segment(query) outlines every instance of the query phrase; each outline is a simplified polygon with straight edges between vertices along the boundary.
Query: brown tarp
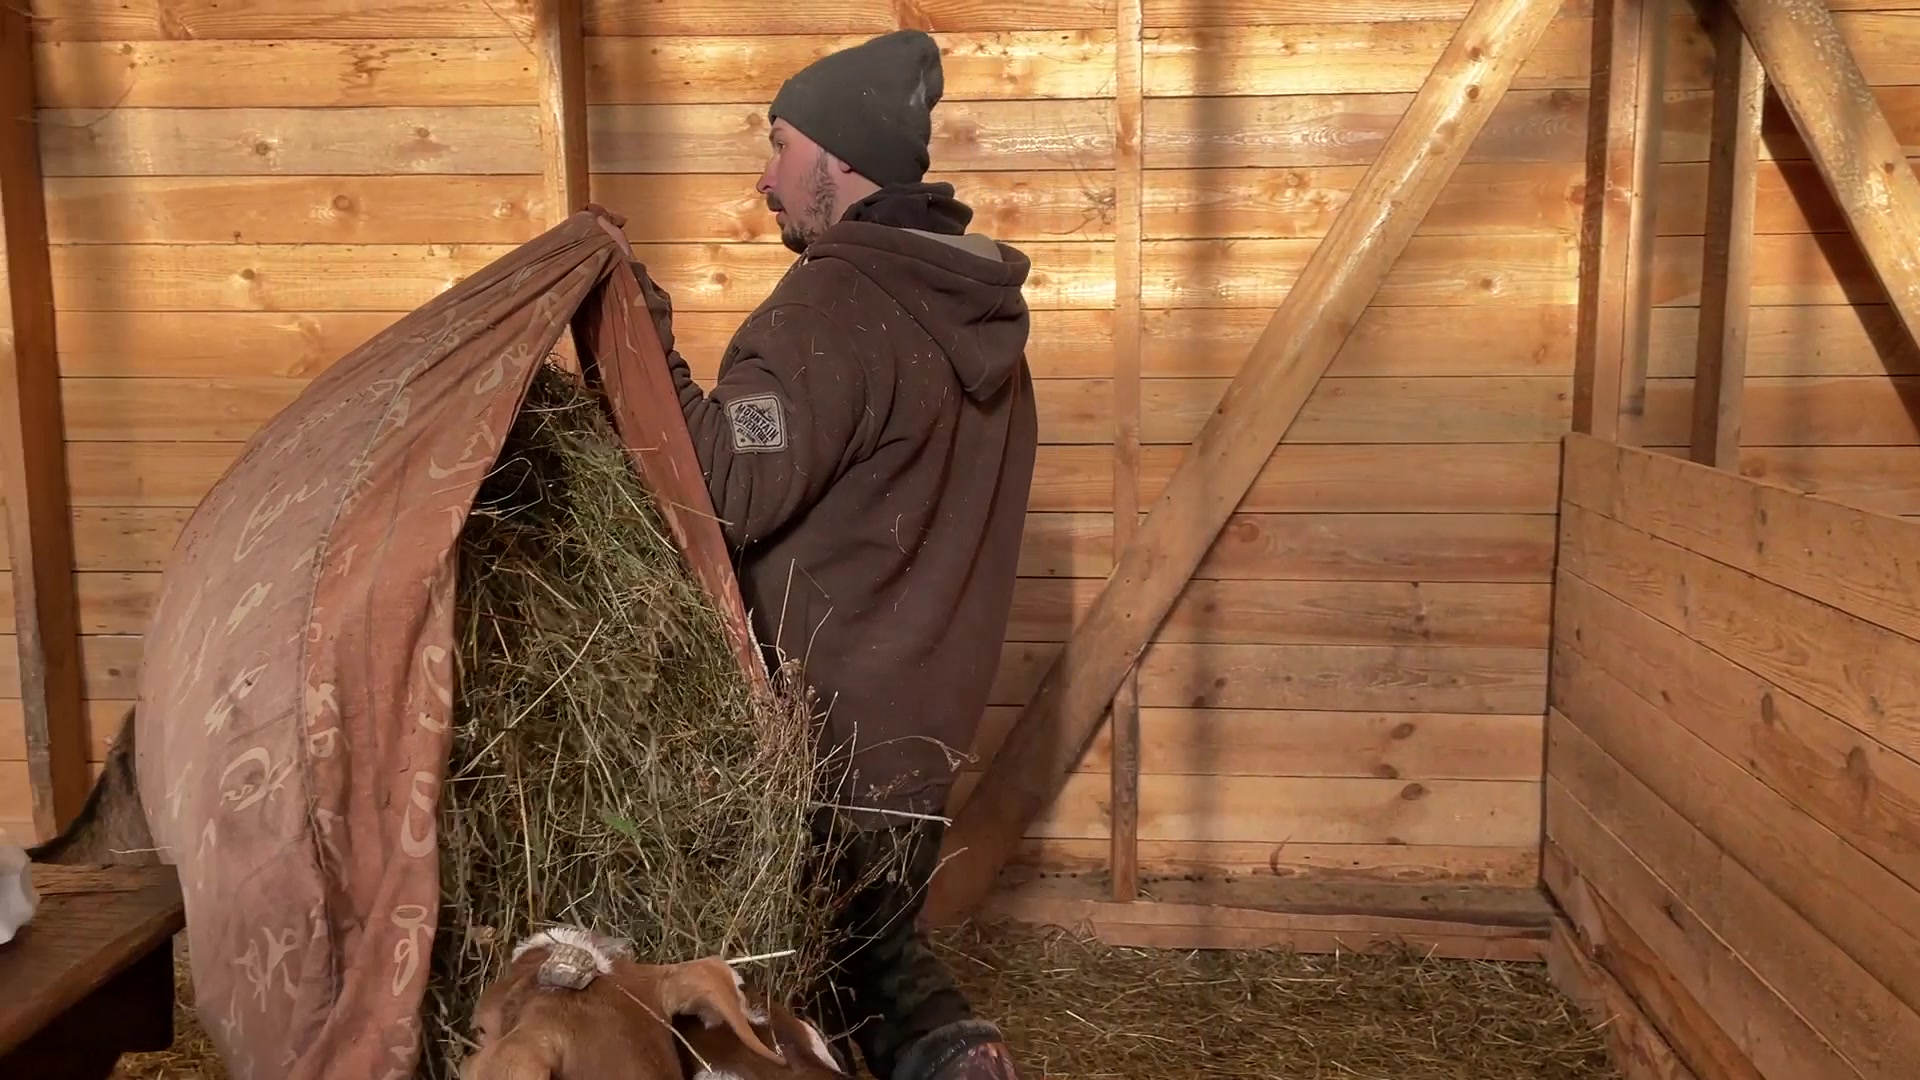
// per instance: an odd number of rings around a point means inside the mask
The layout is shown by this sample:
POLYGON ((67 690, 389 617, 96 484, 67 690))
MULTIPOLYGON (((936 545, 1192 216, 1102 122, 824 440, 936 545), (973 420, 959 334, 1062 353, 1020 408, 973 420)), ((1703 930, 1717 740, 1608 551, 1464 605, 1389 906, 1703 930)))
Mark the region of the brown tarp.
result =
POLYGON ((480 482, 495 462, 534 372, 572 322, 583 365, 613 397, 617 428, 705 586, 720 600, 745 671, 765 686, 729 561, 623 237, 594 209, 583 211, 468 278, 336 362, 260 432, 196 509, 173 551, 144 644, 138 703, 138 773, 162 858, 178 867, 184 890, 196 1001, 206 1028, 236 1078, 391 1080, 413 1076, 422 1043, 419 1020, 438 912, 437 802, 450 745, 457 541, 480 482))

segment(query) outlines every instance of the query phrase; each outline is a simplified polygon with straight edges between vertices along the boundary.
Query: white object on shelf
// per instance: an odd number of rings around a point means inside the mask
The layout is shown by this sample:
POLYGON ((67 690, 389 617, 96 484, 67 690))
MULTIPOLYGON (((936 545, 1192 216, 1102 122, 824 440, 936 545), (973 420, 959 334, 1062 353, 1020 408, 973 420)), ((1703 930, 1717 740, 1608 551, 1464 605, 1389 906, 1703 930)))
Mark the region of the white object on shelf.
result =
POLYGON ((38 897, 33 885, 31 873, 32 865, 24 849, 13 841, 4 829, 0 829, 0 945, 10 942, 20 929, 27 925, 37 908, 38 897))

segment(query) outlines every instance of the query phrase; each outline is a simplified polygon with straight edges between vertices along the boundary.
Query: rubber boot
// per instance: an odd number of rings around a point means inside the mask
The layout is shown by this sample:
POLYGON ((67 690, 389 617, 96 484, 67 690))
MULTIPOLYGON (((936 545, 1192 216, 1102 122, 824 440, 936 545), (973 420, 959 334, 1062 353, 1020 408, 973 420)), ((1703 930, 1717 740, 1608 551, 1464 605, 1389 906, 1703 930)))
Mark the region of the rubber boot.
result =
POLYGON ((996 1027, 977 1018, 951 970, 934 952, 916 925, 928 883, 938 862, 945 827, 939 822, 924 821, 862 833, 853 839, 847 857, 848 882, 860 881, 876 863, 893 871, 855 892, 841 918, 851 946, 840 957, 835 1011, 850 1031, 872 1076, 884 1080, 1018 1080, 996 1027))

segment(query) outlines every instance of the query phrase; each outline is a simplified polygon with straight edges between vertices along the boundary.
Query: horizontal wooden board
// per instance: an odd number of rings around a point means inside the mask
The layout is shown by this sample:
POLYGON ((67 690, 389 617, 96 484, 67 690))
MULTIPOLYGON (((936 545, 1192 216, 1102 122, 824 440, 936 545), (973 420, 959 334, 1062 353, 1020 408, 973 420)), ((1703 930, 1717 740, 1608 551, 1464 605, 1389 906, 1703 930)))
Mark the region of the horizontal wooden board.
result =
MULTIPOLYGON (((1910 446, 1920 443, 1920 376, 1884 377, 1862 376, 1785 378, 1753 376, 1745 380, 1742 397, 1741 440, 1746 446, 1873 445, 1910 446)), ((1651 445, 1684 445, 1691 430, 1692 381, 1688 379, 1648 379, 1643 437, 1651 445)))
MULTIPOLYGON (((1140 711, 1139 772, 1144 775, 1344 777, 1415 780, 1540 780, 1545 733, 1542 716, 1235 709, 1148 708, 1140 711)), ((987 772, 1020 710, 1000 706, 984 715, 970 753, 969 772, 987 772)), ((1075 771, 1105 775, 1111 765, 1111 731, 1102 726, 1075 766, 1075 771)))
MULTIPOLYGON (((1111 100, 1055 100, 944 101, 932 114, 931 158, 935 169, 992 171, 1109 170, 1113 168, 1114 114, 1111 100)), ((763 169, 769 154, 767 117, 764 104, 594 105, 588 107, 589 151, 594 170, 609 173, 756 173, 763 169)))
POLYGON ((199 312, 83 311, 63 310, 56 313, 56 338, 62 373, 70 378, 127 377, 224 379, 231 378, 312 379, 405 315, 405 311, 237 312, 199 312))
MULTIPOLYGON (((1231 843, 1149 841, 1138 844, 1142 884, 1205 878, 1230 884, 1249 881, 1322 881, 1332 883, 1475 883, 1524 888, 1533 886, 1539 875, 1538 846, 1509 848, 1466 845, 1422 845, 1306 844, 1283 841, 1231 843)), ((1111 864, 1111 845, 1106 839, 1029 839, 1009 861, 1011 865, 1046 868, 1047 872, 1078 876, 1105 875, 1111 864)))
MULTIPOLYGON (((681 103, 686 104, 743 103, 766 107, 788 77, 819 58, 866 41, 870 33, 820 34, 786 30, 780 33, 723 32, 696 35, 590 36, 586 42, 587 100, 595 104, 681 103)), ((1028 20, 1036 29, 933 34, 940 49, 943 79, 942 104, 976 100, 1111 98, 1114 92, 1115 37, 1111 21, 1099 29, 1043 29, 1043 18, 1028 20)))
MULTIPOLYGON (((202 379, 107 377, 63 380, 63 417, 67 438, 74 442, 244 441, 253 437, 265 424, 298 399, 311 383, 305 379, 267 378, 202 379)), ((1036 382, 1040 441, 1044 444, 1088 444, 1110 446, 1113 438, 1110 383, 1105 380, 1052 380, 1036 382)))
MULTIPOLYGON (((780 242, 779 229, 763 197, 755 189, 758 173, 595 173, 592 177, 592 199, 627 217, 625 232, 634 242, 780 242)), ((954 172, 941 167, 929 172, 927 181, 954 184, 957 196, 975 212, 968 228, 1010 243, 1069 240, 1112 241, 1113 185, 1111 172, 1067 170, 954 172)))
MULTIPOLYGON (((1142 841, 1249 842, 1280 835, 1308 843, 1478 844, 1497 846, 1526 844, 1529 831, 1537 838, 1540 820, 1538 783, 1492 781, 1407 781, 1357 778, 1211 777, 1160 774, 1140 777, 1138 835, 1142 841)), ((1097 838, 1107 836, 1108 779, 1100 774, 1070 774, 1058 795, 1027 829, 1026 836, 1053 838, 1097 838)), ((975 786, 977 773, 957 778, 947 813, 959 813, 975 786)))
MULTIPOLYGON (((1285 436, 1289 444, 1338 443, 1362 444, 1543 442, 1556 440, 1570 428, 1572 384, 1563 377, 1533 377, 1320 379, 1285 436)), ((1223 379, 1155 379, 1142 380, 1140 438, 1143 444, 1190 443, 1206 423, 1231 381, 1223 379)))
POLYGON ((139 176, 378 175, 406 173, 441 175, 540 173, 541 163, 536 106, 526 106, 470 107, 356 107, 324 110, 249 107, 229 109, 42 109, 38 115, 43 174, 48 177, 89 176, 139 176))
MULTIPOLYGON (((1155 641, 1236 644, 1424 644, 1547 648, 1551 596, 1547 584, 1294 580, 1201 580, 1190 581, 1153 637, 1155 641)), ((1015 591, 1007 639, 1023 641, 1065 641, 1106 584, 1105 578, 1021 578, 1015 591)))
MULTIPOLYGON (((1313 23, 1344 19, 1359 21, 1420 20, 1444 19, 1457 21, 1465 17, 1472 5, 1471 0, 1145 0, 1142 7, 1146 27, 1227 26, 1313 23)), ((1826 6, 1835 11, 1920 10, 1920 0, 1826 0, 1826 6)), ((1567 0, 1559 9, 1560 17, 1593 16, 1592 0, 1567 0)))
MULTIPOLYGON (((1150 97, 1244 93, 1291 94, 1415 90, 1458 28, 1458 19, 1366 21, 1345 20, 1272 27, 1153 29, 1143 41, 1143 92, 1150 97)), ((741 35, 717 28, 706 34, 590 37, 587 48, 589 100, 602 103, 769 101, 786 77, 817 58, 867 39, 866 33, 828 34, 789 31, 779 34, 741 35)), ((1097 29, 1021 29, 992 32, 933 31, 943 54, 947 100, 1111 96, 1114 35, 1110 25, 1097 29)), ((1586 88, 1591 67, 1590 18, 1558 18, 1514 77, 1516 86, 1586 88)), ((1842 25, 1875 83, 1898 81, 1909 73, 1901 50, 1904 26, 1882 15, 1848 16, 1842 25)), ((1669 20, 1671 88, 1706 87, 1712 49, 1697 19, 1682 17, 1669 20)))
MULTIPOLYGON (((86 40, 441 37, 506 35, 526 40, 532 35, 532 15, 528 5, 485 0, 238 0, 33 0, 41 39, 86 40)), ((589 0, 581 6, 588 34, 736 34, 742 26, 775 26, 788 33, 882 33, 907 23, 942 30, 1024 30, 1036 24, 1031 5, 994 0, 916 0, 910 12, 891 0, 857 0, 828 8, 804 9, 752 0, 746 3, 697 0, 669 5, 640 0, 589 0)), ((1112 13, 1092 0, 1066 0, 1047 9, 1046 25, 1066 27, 1111 26, 1112 13)))
MULTIPOLYGON (((406 176, 54 177, 46 183, 50 234, 54 243, 522 243, 539 234, 549 219, 539 176, 406 176)), ((627 217, 626 233, 634 242, 779 242, 779 228, 754 187, 758 174, 675 174, 594 174, 592 199, 627 217)), ((1112 183, 1109 175, 1054 172, 932 172, 927 179, 952 183, 975 212, 970 228, 1010 242, 1112 239, 1112 183)))
MULTIPOLYGON (((194 507, 241 452, 243 443, 196 440, 177 442, 70 442, 66 447, 72 504, 91 507, 194 507)), ((1110 511, 1112 506, 1112 449, 1106 446, 1041 446, 1038 453, 1029 501, 1031 511, 1110 511)))
MULTIPOLYGON (((1144 102, 1142 116, 1142 163, 1146 169, 1248 167, 1292 168, 1371 164, 1413 100, 1413 92, 1272 96, 1149 98, 1144 102)), ((1462 162, 1577 162, 1582 161, 1587 99, 1584 91, 1514 89, 1505 94, 1471 144, 1462 162)))
MULTIPOLYGON (((141 637, 129 635, 81 635, 80 653, 84 695, 91 700, 131 700, 138 696, 137 682, 141 653, 141 637)), ((20 694, 18 641, 14 634, 0 635, 0 699, 18 699, 20 694)))
POLYGON ((1376 513, 1240 513, 1230 516, 1194 574, 1200 579, 1536 583, 1550 580, 1556 534, 1554 515, 1510 513, 1376 513))
MULTIPOLYGON (((1164 27, 1148 30, 1143 51, 1143 86, 1147 97, 1416 91, 1461 25, 1457 18, 1363 22, 1342 15, 1342 21, 1271 26, 1253 25, 1164 27)), ((1920 83, 1920 17, 1882 12, 1848 12, 1835 17, 1842 35, 1872 86, 1920 83)), ((1591 18, 1571 18, 1563 11, 1514 75, 1515 89, 1587 88, 1592 67, 1591 18)), ((1713 54, 1710 33, 1684 5, 1667 22, 1665 89, 1698 91, 1710 88, 1713 54)))
MULTIPOLYGON (((76 570, 84 572, 154 573, 162 570, 193 509, 185 506, 78 506, 71 513, 76 570)), ((1032 511, 1026 516, 1019 574, 1035 577, 1103 577, 1111 568, 1112 535, 1111 514, 1032 511)), ((0 534, 0 566, 7 560, 7 538, 0 534)), ((157 581, 149 579, 145 589, 157 588, 157 581)))
MULTIPOLYGON (((1518 714, 1545 710, 1546 651, 1541 649, 1420 645, 1391 646, 1271 645, 1155 642, 1148 647, 1139 666, 1139 702, 1142 707, 1245 708, 1518 714)), ((1024 705, 1061 644, 1010 642, 1005 645, 989 705, 1024 705)))
MULTIPOLYGON (((1541 584, 1551 579, 1556 519, 1546 514, 1283 514, 1244 513, 1231 516, 1194 577, 1223 582, 1380 582, 1541 584)), ((1084 496, 1063 487, 1085 456, 1103 464, 1109 456, 1103 447, 1043 447, 1027 522, 1020 574, 1035 577, 1104 578, 1112 568, 1112 515, 1101 505, 1105 495, 1084 496)), ((79 505, 71 515, 77 569, 84 571, 151 572, 161 570, 198 497, 183 493, 172 505, 79 505)), ((138 455, 143 444, 73 444, 75 453, 114 448, 138 455)), ((231 459, 239 444, 210 444, 230 451, 209 460, 231 459)), ((5 560, 6 536, 0 535, 0 562, 5 560)))
MULTIPOLYGON (((1371 164, 1414 97, 1409 93, 1148 98, 1143 111, 1143 163, 1148 169, 1253 167, 1292 168, 1371 164)), ((1578 163, 1584 160, 1588 97, 1583 89, 1514 89, 1504 96, 1467 152, 1464 162, 1578 163)), ((1670 92, 1662 118, 1661 162, 1703 162, 1709 159, 1711 92, 1690 90, 1670 92)), ((1920 86, 1877 86, 1875 97, 1908 155, 1920 155, 1920 86)), ((1776 98, 1769 98, 1758 155, 1767 160, 1809 160, 1811 155, 1776 98)))
MULTIPOLYGON (((1368 166, 1271 167, 1262 165, 1214 168, 1158 168, 1145 171, 1142 183, 1142 234, 1145 239, 1300 238, 1325 236, 1368 166)), ((1580 162, 1512 163, 1463 163, 1440 190, 1430 211, 1419 222, 1414 235, 1478 235, 1572 230, 1577 228, 1583 167, 1580 162)))
POLYGON ((1920 889, 1920 763, 1892 752, 1855 729, 1576 576, 1568 573, 1558 580, 1553 697, 1572 715, 1584 716, 1610 696, 1628 693, 1660 710, 1661 723, 1674 724, 1763 783, 1780 798, 1912 886, 1920 889))
MULTIPOLYGON (((73 574, 77 626, 81 634, 144 634, 158 592, 159 574, 88 571, 73 574)), ((11 571, 0 571, 0 634, 13 635, 18 633, 13 592, 13 575, 11 571)))
MULTIPOLYGON (((299 311, 402 311, 424 303, 462 278, 514 250, 511 245, 67 244, 54 247, 52 259, 56 304, 68 311, 252 310, 299 311)), ((1570 238, 1541 233, 1530 237, 1416 237, 1390 271, 1375 300, 1376 306, 1568 303, 1572 301, 1578 257, 1570 238)), ((1144 245, 1142 305, 1149 307, 1276 307, 1318 244, 1318 240, 1158 241, 1144 245)), ((635 244, 635 255, 673 296, 676 310, 747 311, 762 301, 796 259, 784 246, 752 244, 635 244)), ((1034 264, 1025 287, 1027 302, 1037 310, 1113 305, 1112 246, 1092 242, 1028 242, 1021 247, 1034 264)))
MULTIPOLYGON (((1555 517, 1547 514, 1400 514, 1396 513, 1288 514, 1232 514, 1195 572, 1195 579, 1240 582, 1298 582, 1543 583, 1551 580, 1555 538, 1555 517)), ((1112 570, 1112 513, 1029 511, 1021 575, 1104 579, 1112 570)), ((1041 447, 1044 455, 1094 449, 1086 447, 1041 447)), ((1041 492, 1032 501, 1054 503, 1063 501, 1041 492)), ((1039 477, 1059 474, 1049 467, 1039 477)))
MULTIPOLYGON (((130 701, 87 701, 82 713, 89 762, 100 762, 104 760, 112 739, 119 730, 130 701)), ((0 761, 26 761, 22 702, 17 699, 0 699, 0 761)), ((8 827, 0 822, 0 828, 8 827)))
MULTIPOLYGON (((1578 250, 1572 235, 1536 233, 1521 235, 1421 236, 1410 240, 1373 297, 1372 306, 1432 305, 1453 306, 1567 304, 1577 299, 1578 250)), ((1142 308, 1253 307, 1271 312, 1282 301, 1320 243, 1318 238, 1143 242, 1142 248, 1142 308)))
MULTIPOLYGON (((323 110, 259 107, 223 109, 45 109, 39 116, 44 171, 50 176, 435 175, 533 174, 541 168, 536 109, 526 106, 345 107, 323 110)), ((1142 123, 1145 168, 1364 166, 1373 160, 1412 99, 1411 93, 1149 99, 1142 123)), ((939 171, 1103 171, 1112 169, 1115 123, 1111 100, 976 100, 945 103, 933 114, 932 161, 939 171)), ((613 173, 757 174, 769 152, 764 105, 744 104, 595 105, 589 108, 590 149, 596 170, 613 173)), ((1584 90, 1511 90, 1468 151, 1467 162, 1577 163, 1583 160, 1587 99, 1584 90)), ((1663 126, 1663 161, 1705 162, 1710 103, 1705 90, 1671 94, 1663 126)), ((1908 154, 1920 155, 1920 86, 1886 86, 1875 93, 1908 154)), ((1810 158, 1784 111, 1768 109, 1761 154, 1771 160, 1810 158)))
MULTIPOLYGON (((56 305, 68 311, 403 311, 423 304, 460 280, 515 250, 508 245, 200 245, 58 245, 51 251, 56 305)), ((761 244, 729 245, 634 245, 634 254, 672 295, 676 310, 748 311, 760 303, 797 258, 783 247, 761 244)), ((1033 308, 1110 307, 1113 296, 1111 245, 1070 243, 1025 245, 1033 264, 1024 295, 1033 308)))
MULTIPOLYGON (((1756 162, 1753 173, 1754 195, 1752 230, 1756 233, 1847 232, 1850 227, 1817 167, 1809 160, 1756 162)), ((1705 230, 1707 191, 1705 162, 1673 162, 1662 165, 1656 180, 1656 231, 1661 235, 1702 235, 1705 230)), ((1920 160, 1908 162, 1915 172, 1920 174, 1920 160)))
MULTIPOLYGON (((1848 233, 1758 235, 1751 239, 1750 303, 1766 305, 1804 305, 1885 304, 1889 299, 1867 257, 1848 233)), ((1701 302, 1702 239, 1690 236, 1656 237, 1651 270, 1652 304, 1696 306, 1701 302)))
POLYGON ((1889 514, 1920 514, 1920 446, 1798 446, 1790 447, 1742 447, 1739 470, 1743 475, 1769 480, 1861 508, 1889 514))
MULTIPOLYGON (((1454 306, 1368 306, 1326 371, 1329 378, 1552 375, 1571 379, 1575 307, 1570 304, 1514 304, 1478 306, 1468 319, 1454 306)), ((1273 318, 1274 311, 1250 308, 1163 309, 1143 311, 1142 374, 1149 378, 1231 378, 1240 371, 1251 348, 1273 318)))
MULTIPOLYGON (((56 314, 57 345, 63 373, 71 377, 172 377, 217 379, 241 377, 312 378, 403 316, 405 311, 333 311, 299 312, 62 311, 56 314)), ((1101 377, 1112 374, 1112 312, 1100 309, 1061 310, 1034 313, 1026 358, 1036 378, 1101 377)), ((680 309, 674 315, 675 344, 697 382, 710 386, 729 341, 749 313, 680 309)))
POLYGON ((689 3, 663 4, 645 0, 587 0, 584 6, 587 32, 596 35, 718 34, 737 33, 741 27, 776 26, 786 33, 884 33, 904 25, 932 31, 1026 30, 1032 28, 1098 28, 1112 25, 1112 11, 1095 0, 1063 0, 1044 9, 1046 14, 1037 16, 1032 5, 999 0, 915 0, 909 8, 893 0, 858 0, 826 10, 804 10, 756 0, 743 4, 719 0, 693 0, 689 3))
MULTIPOLYGON (((1748 312, 1744 362, 1748 376, 1920 376, 1920 345, 1912 341, 1890 304, 1754 306, 1748 312)), ((1650 378, 1692 378, 1697 361, 1699 308, 1665 307, 1652 310, 1647 372, 1650 378)))
MULTIPOLYGON (((405 311, 62 311, 55 316, 62 371, 69 376, 232 377, 312 377, 404 315, 405 311)), ((1500 305, 1479 307, 1468 320, 1454 307, 1369 307, 1328 370, 1333 378, 1445 376, 1554 376, 1571 379, 1573 305, 1500 305)), ((1749 362, 1753 374, 1875 374, 1874 344, 1899 326, 1866 310, 1837 307, 1756 309, 1749 362), (1820 327, 1798 335, 1801 324, 1820 327)), ((1233 377, 1273 312, 1251 307, 1144 311, 1142 370, 1148 378, 1233 377)), ((1053 309, 1032 314, 1027 359, 1036 378, 1092 378, 1112 375, 1112 312, 1105 309, 1053 309)), ((674 313, 675 344, 699 382, 711 383, 726 345, 748 312, 681 309, 674 313)), ((1664 308, 1656 313, 1654 376, 1691 376, 1696 309, 1664 308)), ((1892 355, 1898 365, 1915 356, 1912 374, 1920 374, 1920 350, 1892 355)))
MULTIPOLYGON (((1561 452, 1558 443, 1349 445, 1304 445, 1282 442, 1236 508, 1243 512, 1343 513, 1552 513, 1557 504, 1561 452)), ((1140 458, 1140 497, 1143 510, 1159 497, 1187 450, 1180 445, 1143 446, 1140 458)))
POLYGON ((1579 436, 1567 441, 1563 500, 1839 610, 1856 619, 1920 640, 1920 563, 1911 558, 1920 548, 1920 529, 1909 523, 1829 503, 1702 465, 1579 436))
POLYGON ((477 36, 484 37, 511 36, 526 40, 532 33, 532 12, 523 5, 484 0, 143 0, 31 0, 39 40, 117 41, 121 40, 434 37, 477 36))
POLYGON ((1844 721, 1897 752, 1920 762, 1920 682, 1910 676, 1920 668, 1920 642, 1881 628, 1573 504, 1563 505, 1559 566, 1844 721))
POLYGON ((35 48, 36 99, 39 106, 68 109, 400 106, 423 107, 530 104, 537 99, 534 52, 519 39, 511 37, 408 38, 397 36, 367 39, 296 39, 121 41, 43 41, 35 48))
POLYGON ((45 183, 49 236, 54 244, 332 243, 343 244, 525 243, 544 231, 547 215, 540 175, 457 176, 393 175, 389 176, 161 176, 52 177, 45 183))
MULTIPOLYGON (((76 506, 70 513, 75 570, 86 572, 112 571, 121 572, 160 571, 191 511, 188 507, 76 506)), ((0 535, 0 564, 4 564, 10 555, 9 538, 0 535)), ((9 620, 13 617, 10 611, 4 616, 9 620)))
POLYGON ((1724 875, 1739 871, 1679 815, 1636 783, 1629 770, 1610 760, 1561 718, 1552 717, 1550 752, 1581 759, 1581 773, 1563 782, 1557 775, 1547 785, 1546 829, 1549 840, 1591 882, 1603 901, 1620 912, 1670 972, 1665 982, 1677 983, 1766 1076, 1857 1076, 1738 951, 1747 943, 1736 920, 1733 943, 1725 941, 1720 899, 1709 888, 1726 886, 1724 875), (1612 830, 1619 829, 1630 837, 1667 824, 1677 835, 1653 839, 1652 855, 1675 880, 1665 881, 1612 830), (1672 867, 1657 857, 1676 841, 1692 852, 1697 865, 1672 867))

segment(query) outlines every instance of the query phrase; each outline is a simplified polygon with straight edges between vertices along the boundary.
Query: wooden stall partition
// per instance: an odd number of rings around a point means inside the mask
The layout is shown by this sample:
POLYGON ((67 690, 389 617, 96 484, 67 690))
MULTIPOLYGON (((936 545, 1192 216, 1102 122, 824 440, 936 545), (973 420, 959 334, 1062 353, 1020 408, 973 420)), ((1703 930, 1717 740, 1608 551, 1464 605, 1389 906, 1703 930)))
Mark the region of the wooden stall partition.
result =
MULTIPOLYGON (((1884 513, 1920 518, 1920 353, 1829 185, 1811 148, 1749 44, 1716 45, 1726 11, 1747 6, 1715 0, 1672 0, 1668 91, 1656 184, 1644 433, 1634 444, 1677 456, 1689 457, 1693 429, 1712 418, 1723 458, 1738 472, 1884 513), (1730 379, 1694 393, 1702 337, 1727 347, 1706 350, 1711 372, 1726 357, 1730 379), (1714 130, 1715 55, 1731 55, 1719 78, 1724 89, 1722 130, 1714 130), (1726 147, 1729 166, 1717 179, 1710 161, 1716 143, 1726 147), (1735 284, 1727 300, 1714 267, 1730 265, 1735 284)), ((1920 169, 1920 8, 1909 0, 1849 0, 1823 4, 1898 144, 1892 158, 1920 169)), ((1849 113, 1834 130, 1843 158, 1868 160, 1849 113)), ((1805 39, 1809 27, 1790 14, 1773 16, 1782 34, 1805 39)))
POLYGON ((1548 733, 1544 881, 1575 927, 1568 965, 1583 957, 1624 1022, 1650 1032, 1696 1076, 1809 1080, 1906 1077, 1920 1058, 1920 688, 1920 525, 1663 454, 1572 434, 1566 444, 1548 733))
MULTIPOLYGON (((158 568, 189 512, 254 431, 328 364, 464 275, 545 229, 565 211, 546 205, 533 5, 470 0, 270 5, 32 0, 38 131, 48 223, 86 719, 85 750, 95 769, 133 691, 158 568)), ((43 835, 31 823, 11 600, 0 644, 0 823, 18 838, 43 835)))

